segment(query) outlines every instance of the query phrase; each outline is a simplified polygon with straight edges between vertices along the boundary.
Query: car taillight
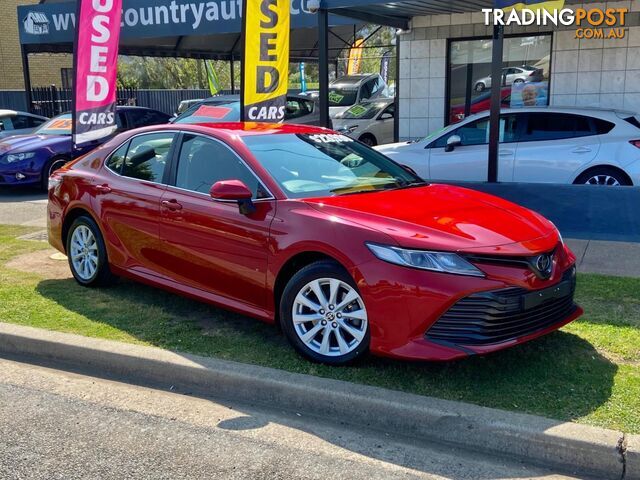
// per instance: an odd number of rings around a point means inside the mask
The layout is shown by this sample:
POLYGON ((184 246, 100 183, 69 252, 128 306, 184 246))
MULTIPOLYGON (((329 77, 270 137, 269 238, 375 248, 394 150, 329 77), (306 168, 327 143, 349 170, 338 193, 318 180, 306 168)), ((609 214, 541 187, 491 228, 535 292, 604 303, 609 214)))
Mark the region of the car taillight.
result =
POLYGON ((640 140, 630 140, 629 143, 638 148, 640 148, 640 140))
POLYGON ((48 182, 48 190, 51 190, 59 186, 62 182, 62 177, 58 175, 53 175, 49 177, 48 182))

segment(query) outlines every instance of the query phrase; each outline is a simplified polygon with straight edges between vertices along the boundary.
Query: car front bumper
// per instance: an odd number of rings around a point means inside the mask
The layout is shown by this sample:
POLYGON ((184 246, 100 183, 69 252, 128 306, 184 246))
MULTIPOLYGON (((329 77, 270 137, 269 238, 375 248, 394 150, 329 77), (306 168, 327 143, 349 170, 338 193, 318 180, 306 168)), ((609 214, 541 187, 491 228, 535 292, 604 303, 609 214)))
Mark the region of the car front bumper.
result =
POLYGON ((424 271, 397 266, 376 260, 357 266, 353 273, 366 305, 371 329, 371 351, 375 354, 401 359, 448 361, 478 354, 484 354, 518 345, 556 330, 579 317, 584 311, 572 301, 575 288, 575 257, 564 245, 556 256, 553 275, 547 280, 540 280, 527 268, 500 265, 478 264, 486 274, 485 278, 462 276, 424 271))

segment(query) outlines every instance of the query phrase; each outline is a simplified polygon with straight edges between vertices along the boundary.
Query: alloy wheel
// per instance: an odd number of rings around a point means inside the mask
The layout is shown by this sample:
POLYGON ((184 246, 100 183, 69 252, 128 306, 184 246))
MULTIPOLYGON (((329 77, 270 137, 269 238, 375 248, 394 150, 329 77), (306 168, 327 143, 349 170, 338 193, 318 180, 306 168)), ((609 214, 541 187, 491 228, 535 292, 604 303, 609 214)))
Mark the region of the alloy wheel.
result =
POLYGON ((82 280, 87 281, 91 280, 95 275, 98 269, 98 245, 95 237, 92 231, 85 225, 79 225, 73 232, 70 245, 71 247, 69 252, 73 267, 76 273, 82 280))
POLYGON ((292 314, 294 330, 301 341, 311 350, 321 355, 333 357, 345 355, 355 350, 362 342, 367 331, 368 318, 363 299, 352 286, 340 280, 333 278, 320 278, 307 283, 298 293, 293 303, 292 314))
POLYGON ((594 175, 588 178, 585 182, 585 184, 591 185, 614 186, 622 186, 619 180, 612 176, 604 174, 600 174, 598 175, 594 175))

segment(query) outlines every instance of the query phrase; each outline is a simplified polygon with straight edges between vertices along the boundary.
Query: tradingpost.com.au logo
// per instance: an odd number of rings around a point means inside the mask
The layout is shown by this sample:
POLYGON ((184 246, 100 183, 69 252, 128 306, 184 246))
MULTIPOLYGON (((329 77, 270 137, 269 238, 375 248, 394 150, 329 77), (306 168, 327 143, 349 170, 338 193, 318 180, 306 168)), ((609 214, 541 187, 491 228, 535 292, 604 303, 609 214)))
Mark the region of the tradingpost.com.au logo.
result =
POLYGON ((549 25, 556 26, 576 26, 575 38, 596 39, 623 39, 626 33, 625 20, 629 8, 593 8, 589 9, 581 8, 572 9, 566 8, 557 9, 539 8, 530 9, 526 8, 494 9, 486 8, 481 10, 484 15, 485 25, 519 25, 523 26, 532 25, 545 26, 549 25))

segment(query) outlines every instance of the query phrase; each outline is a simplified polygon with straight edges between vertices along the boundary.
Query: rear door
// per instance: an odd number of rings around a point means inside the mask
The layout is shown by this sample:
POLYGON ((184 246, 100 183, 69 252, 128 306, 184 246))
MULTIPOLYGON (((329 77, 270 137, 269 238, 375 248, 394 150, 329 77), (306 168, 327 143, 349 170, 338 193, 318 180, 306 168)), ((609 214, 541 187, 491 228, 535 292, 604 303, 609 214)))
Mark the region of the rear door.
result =
POLYGON ((600 148, 600 143, 594 123, 590 117, 580 115, 549 112, 533 112, 525 114, 526 119, 518 145, 515 161, 514 174, 514 181, 523 182, 564 183, 571 183, 575 172, 581 169, 595 158, 600 148))
MULTIPOLYGON (((488 155, 489 117, 485 116, 467 123, 437 139, 428 146, 430 179, 437 180, 470 181, 486 181, 488 173, 488 155), (453 135, 459 135, 462 143, 451 151, 446 151, 447 140, 453 135)), ((513 166, 516 152, 518 131, 518 115, 514 114, 501 115, 498 180, 507 182, 513 180, 513 166)))
POLYGON ((391 103, 378 115, 375 121, 376 135, 379 144, 392 143, 394 139, 395 108, 395 103, 391 103))
POLYGON ((274 215, 276 206, 275 200, 241 158, 225 143, 207 136, 185 133, 182 138, 176 165, 171 182, 162 198, 161 214, 162 218, 161 235, 163 250, 162 264, 166 274, 177 282, 260 309, 264 308, 267 296, 266 276, 270 225, 274 215), (208 192, 214 183, 222 180, 242 180, 253 193, 254 212, 247 214, 240 213, 237 202, 213 201, 208 192))
POLYGON ((110 261, 117 266, 149 274, 156 274, 158 267, 160 246, 159 231, 161 197, 166 188, 167 168, 168 161, 172 154, 176 132, 159 132, 139 135, 134 137, 119 148, 106 160, 105 167, 109 172, 103 172, 95 177, 93 184, 96 204, 110 249, 109 254, 110 261))

